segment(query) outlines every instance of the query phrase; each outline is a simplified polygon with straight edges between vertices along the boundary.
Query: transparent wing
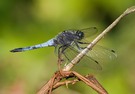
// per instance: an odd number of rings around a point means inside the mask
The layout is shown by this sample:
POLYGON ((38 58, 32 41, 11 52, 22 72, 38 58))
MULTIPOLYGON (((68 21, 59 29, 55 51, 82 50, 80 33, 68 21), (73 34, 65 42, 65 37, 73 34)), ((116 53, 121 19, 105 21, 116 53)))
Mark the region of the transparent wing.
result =
MULTIPOLYGON (((87 53, 88 56, 92 58, 101 62, 106 62, 110 60, 114 60, 117 56, 117 55, 114 50, 110 49, 104 47, 99 45, 95 45, 92 49, 92 50, 87 53)), ((86 47, 87 47, 88 44, 79 44, 79 45, 82 49, 82 50, 86 47)))
MULTIPOLYGON (((99 62, 90 57, 86 55, 87 56, 85 56, 80 60, 79 65, 81 62, 81 65, 84 64, 84 66, 88 66, 90 68, 94 69, 101 70, 102 68, 99 63, 99 62)), ((79 53, 79 51, 74 48, 75 47, 69 46, 64 52, 63 54, 68 61, 69 62, 71 62, 79 53)))
POLYGON ((97 59, 104 62, 104 61, 113 60, 117 57, 117 55, 115 51, 104 47, 99 45, 95 45, 97 46, 93 47, 93 49, 89 52, 88 53, 89 56, 95 59, 97 59))
POLYGON ((88 28, 80 29, 80 32, 81 30, 84 34, 85 39, 86 38, 94 35, 98 32, 98 29, 95 27, 90 27, 88 28))

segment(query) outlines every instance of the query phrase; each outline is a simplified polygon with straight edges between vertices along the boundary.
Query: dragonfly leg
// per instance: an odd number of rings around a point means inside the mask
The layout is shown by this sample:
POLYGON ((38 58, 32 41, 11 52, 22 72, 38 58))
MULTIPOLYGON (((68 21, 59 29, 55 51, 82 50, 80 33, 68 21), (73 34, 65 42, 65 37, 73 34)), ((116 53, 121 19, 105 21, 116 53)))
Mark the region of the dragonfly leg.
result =
POLYGON ((58 50, 58 65, 59 71, 61 69, 61 65, 64 61, 63 57, 62 59, 62 54, 68 59, 64 54, 64 52, 68 46, 69 45, 63 45, 59 47, 58 50))
POLYGON ((75 42, 75 44, 79 50, 85 49, 87 47, 81 47, 77 44, 79 43, 80 44, 88 44, 90 43, 82 42, 75 42))
POLYGON ((83 50, 82 49, 78 44, 78 42, 74 41, 74 42, 76 46, 79 50, 83 50))
POLYGON ((61 63, 63 60, 62 61, 61 54, 62 56, 61 50, 63 46, 60 46, 58 49, 58 63, 61 64, 61 63))
MULTIPOLYGON (((91 44, 87 42, 82 42, 78 41, 77 43, 82 44, 91 44)), ((80 47, 81 49, 85 49, 87 47, 80 47)))
POLYGON ((87 42, 83 42, 77 41, 77 43, 82 44, 90 44, 87 42))

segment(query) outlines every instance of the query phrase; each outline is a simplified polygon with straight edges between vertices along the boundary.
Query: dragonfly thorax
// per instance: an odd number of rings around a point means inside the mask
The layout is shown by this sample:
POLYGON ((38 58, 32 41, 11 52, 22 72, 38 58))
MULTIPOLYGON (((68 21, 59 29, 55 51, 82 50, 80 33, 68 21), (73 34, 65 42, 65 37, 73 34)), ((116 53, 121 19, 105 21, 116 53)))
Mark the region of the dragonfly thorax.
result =
POLYGON ((59 45, 71 45, 71 43, 77 40, 81 40, 82 39, 84 35, 83 32, 79 31, 69 30, 65 31, 64 31, 57 36, 55 42, 56 43, 59 45))

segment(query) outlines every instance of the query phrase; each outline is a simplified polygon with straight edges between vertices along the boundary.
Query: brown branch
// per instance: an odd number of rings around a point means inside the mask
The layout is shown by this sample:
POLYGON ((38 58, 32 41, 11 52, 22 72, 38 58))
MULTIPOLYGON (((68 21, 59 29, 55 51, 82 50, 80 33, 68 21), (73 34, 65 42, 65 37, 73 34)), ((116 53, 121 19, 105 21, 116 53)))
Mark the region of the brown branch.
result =
POLYGON ((93 77, 95 76, 89 75, 88 75, 85 77, 81 75, 74 71, 73 73, 82 81, 96 91, 100 94, 108 94, 106 90, 100 85, 102 84, 98 84, 100 83, 96 80, 97 79, 93 77))
POLYGON ((62 73, 58 71, 52 78, 52 79, 49 80, 48 83, 45 84, 42 88, 37 94, 51 94, 52 90, 53 90, 63 85, 67 85, 66 86, 69 84, 74 84, 79 81, 82 81, 83 82, 92 88, 100 94, 108 94, 104 88, 100 85, 94 76, 89 75, 85 76, 83 76, 76 72, 75 71, 63 72, 63 75, 60 74, 62 73), (68 78, 73 78, 73 80, 68 80, 68 78), (67 79, 63 81, 60 81, 64 79, 67 79))
POLYGON ((55 74, 43 87, 39 90, 37 94, 47 94, 53 89, 51 88, 53 84, 52 81, 53 83, 56 76, 55 74))
POLYGON ((58 87, 63 85, 74 84, 79 81, 81 81, 88 85, 89 86, 93 89, 100 94, 108 94, 107 92, 97 80, 92 76, 91 75, 83 76, 78 73, 74 71, 70 71, 72 68, 73 67, 77 64, 88 51, 97 44, 97 42, 101 40, 105 35, 106 34, 111 31, 112 28, 117 25, 120 20, 127 15, 133 12, 135 12, 135 6, 133 6, 129 8, 124 12, 109 26, 100 34, 88 45, 86 49, 85 49, 72 60, 71 63, 70 63, 66 66, 60 71, 56 72, 52 78, 41 88, 37 94, 51 94, 54 89, 58 88, 58 87), (73 78, 73 80, 68 80, 68 77, 69 78, 73 78), (63 81, 61 80, 66 79, 67 79, 67 80, 63 81))
POLYGON ((64 80, 66 81, 56 83, 53 87, 53 89, 55 89, 63 85, 67 85, 66 86, 69 84, 74 84, 79 81, 78 79, 75 79, 71 80, 64 80))

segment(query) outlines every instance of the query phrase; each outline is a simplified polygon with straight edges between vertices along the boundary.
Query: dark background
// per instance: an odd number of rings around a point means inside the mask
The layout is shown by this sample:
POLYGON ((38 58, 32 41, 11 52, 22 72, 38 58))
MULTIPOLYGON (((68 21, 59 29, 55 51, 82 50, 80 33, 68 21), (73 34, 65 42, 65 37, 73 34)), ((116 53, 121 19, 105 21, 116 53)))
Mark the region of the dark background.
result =
MULTIPOLYGON (((33 94, 38 91, 43 84, 50 79, 53 74, 57 69, 57 57, 54 53, 54 47, 49 47, 42 49, 35 50, 22 53, 11 53, 8 51, 14 48, 32 45, 44 42, 53 37, 60 32, 67 29, 80 29, 95 26, 98 28, 99 32, 101 32, 109 25, 123 12, 129 7, 135 4, 135 0, 82 0, 0 0, 0 94, 33 94)), ((94 75, 110 94, 134 94, 135 90, 135 57, 135 13, 134 13, 127 16, 122 19, 118 25, 99 42, 100 45, 104 45, 106 47, 114 49, 117 53, 118 57, 113 61, 108 62, 103 66, 103 70, 98 72, 88 72, 94 75)), ((60 94, 62 93, 67 94, 71 93, 77 94, 81 94, 96 93, 92 90, 86 85, 82 83, 80 83, 73 85, 69 85, 68 89, 64 86, 54 91, 54 94, 60 94)), ((79 70, 84 73, 89 71, 87 67, 87 70, 84 68, 79 70)))

